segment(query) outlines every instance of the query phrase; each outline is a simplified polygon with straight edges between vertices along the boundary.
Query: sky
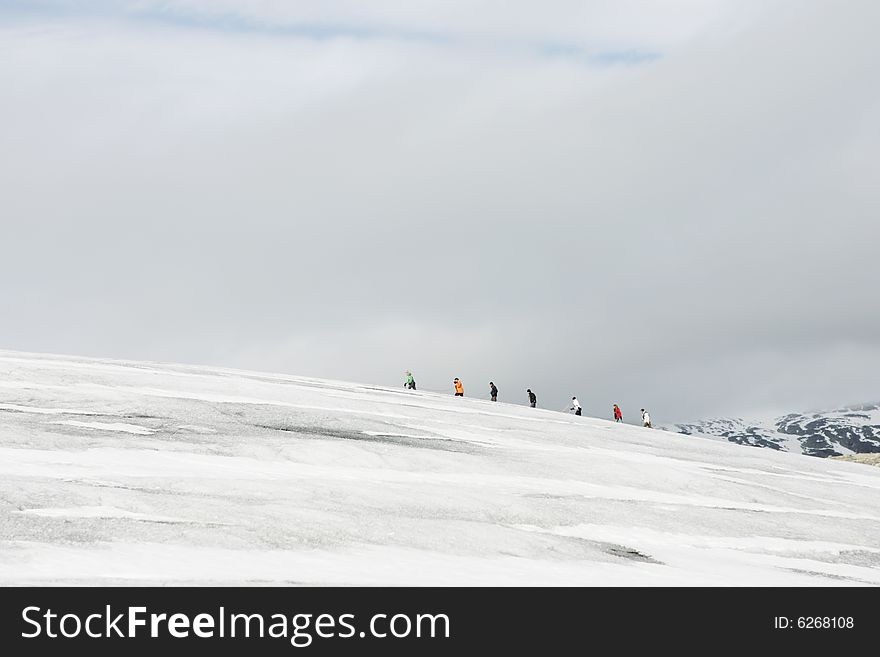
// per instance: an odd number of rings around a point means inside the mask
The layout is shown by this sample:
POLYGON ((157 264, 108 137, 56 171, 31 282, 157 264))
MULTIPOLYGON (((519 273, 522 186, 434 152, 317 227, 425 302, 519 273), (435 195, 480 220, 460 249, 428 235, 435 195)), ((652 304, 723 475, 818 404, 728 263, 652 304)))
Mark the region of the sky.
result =
POLYGON ((749 416, 826 408, 880 399, 880 313, 878 309, 880 90, 877 80, 879 5, 874 2, 698 0, 405 1, 158 0, 0 1, 0 224, 2 228, 0 349, 218 365, 400 386, 407 368, 422 388, 452 394, 452 378, 461 377, 468 396, 488 398, 488 381, 497 383, 501 400, 524 404, 529 386, 543 407, 563 410, 575 394, 588 414, 606 418, 617 401, 629 422, 646 406, 657 424, 721 416, 749 416))

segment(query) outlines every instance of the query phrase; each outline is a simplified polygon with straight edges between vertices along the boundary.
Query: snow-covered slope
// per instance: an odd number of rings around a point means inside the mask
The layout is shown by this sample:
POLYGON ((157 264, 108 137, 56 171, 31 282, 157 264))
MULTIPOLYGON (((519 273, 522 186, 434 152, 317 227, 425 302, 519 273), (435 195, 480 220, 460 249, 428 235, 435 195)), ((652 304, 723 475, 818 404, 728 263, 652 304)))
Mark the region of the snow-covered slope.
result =
POLYGON ((880 470, 874 467, 763 450, 526 407, 364 385, 210 368, 106 361, 0 352, 0 584, 254 583, 420 585, 480 584, 611 585, 765 585, 880 584, 880 470))
POLYGON ((822 457, 837 456, 858 453, 880 453, 880 403, 856 405, 829 411, 810 413, 794 413, 771 419, 712 419, 691 423, 674 425, 670 430, 690 435, 721 438, 735 443, 822 457))

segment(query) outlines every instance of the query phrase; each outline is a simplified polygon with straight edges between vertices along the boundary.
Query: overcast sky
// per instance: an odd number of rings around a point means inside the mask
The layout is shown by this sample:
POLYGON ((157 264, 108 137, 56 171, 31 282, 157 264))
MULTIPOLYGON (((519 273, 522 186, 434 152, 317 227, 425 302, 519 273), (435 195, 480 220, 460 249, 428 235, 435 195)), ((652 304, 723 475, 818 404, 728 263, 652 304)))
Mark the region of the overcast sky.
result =
POLYGON ((462 377, 468 395, 485 396, 493 379, 503 400, 522 403, 530 386, 544 407, 561 409, 575 393, 590 415, 608 416, 615 401, 631 422, 646 405, 658 422, 803 410, 880 399, 880 224, 880 86, 878 82, 880 2, 657 0, 434 1, 60 0, 0 3, 0 215, 2 228, 0 348, 210 364, 394 385, 411 369, 421 387, 451 392, 453 376, 462 377))

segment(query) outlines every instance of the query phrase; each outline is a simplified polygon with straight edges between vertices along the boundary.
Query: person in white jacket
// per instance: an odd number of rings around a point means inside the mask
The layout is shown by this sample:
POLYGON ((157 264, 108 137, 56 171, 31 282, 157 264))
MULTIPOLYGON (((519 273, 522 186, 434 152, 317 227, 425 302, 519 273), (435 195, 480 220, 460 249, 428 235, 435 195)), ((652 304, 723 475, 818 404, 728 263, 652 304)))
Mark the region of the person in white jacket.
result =
POLYGON ((652 428, 650 415, 644 408, 640 410, 643 420, 644 427, 652 428))
POLYGON ((576 397, 572 397, 572 405, 570 410, 573 410, 575 415, 582 416, 582 408, 578 401, 576 397))

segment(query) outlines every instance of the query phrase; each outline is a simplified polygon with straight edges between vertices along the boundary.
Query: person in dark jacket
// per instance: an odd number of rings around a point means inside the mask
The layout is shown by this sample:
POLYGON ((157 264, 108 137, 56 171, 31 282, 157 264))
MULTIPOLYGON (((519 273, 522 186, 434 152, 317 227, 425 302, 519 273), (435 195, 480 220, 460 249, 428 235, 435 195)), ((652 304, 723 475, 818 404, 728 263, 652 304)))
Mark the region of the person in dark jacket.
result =
POLYGON ((535 408, 536 406, 536 395, 530 389, 526 389, 529 397, 529 403, 530 407, 535 408))
POLYGON ((493 402, 497 402, 498 389, 497 388, 493 382, 489 382, 490 389, 491 401, 493 402))

